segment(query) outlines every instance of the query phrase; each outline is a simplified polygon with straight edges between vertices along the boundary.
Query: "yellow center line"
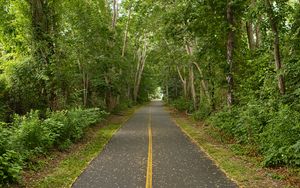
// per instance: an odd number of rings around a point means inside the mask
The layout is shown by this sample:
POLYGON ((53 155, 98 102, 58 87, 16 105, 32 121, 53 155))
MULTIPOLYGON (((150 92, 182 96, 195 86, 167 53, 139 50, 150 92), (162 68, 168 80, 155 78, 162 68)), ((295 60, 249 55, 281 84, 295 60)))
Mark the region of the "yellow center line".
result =
POLYGON ((146 184, 146 188, 152 188, 152 135, 151 118, 151 106, 149 109, 148 129, 149 140, 148 147, 148 158, 147 167, 146 184))

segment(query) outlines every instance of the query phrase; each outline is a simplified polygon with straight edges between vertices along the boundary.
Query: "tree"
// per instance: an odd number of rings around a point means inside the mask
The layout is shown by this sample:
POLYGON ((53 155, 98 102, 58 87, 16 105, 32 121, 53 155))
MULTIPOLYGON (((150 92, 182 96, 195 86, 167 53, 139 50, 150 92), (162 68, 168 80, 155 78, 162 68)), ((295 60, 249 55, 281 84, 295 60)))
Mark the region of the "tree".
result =
POLYGON ((233 83, 234 85, 233 77, 232 68, 233 70, 234 59, 233 54, 234 56, 234 49, 235 33, 234 12, 233 5, 233 1, 229 0, 228 2, 227 0, 227 18, 228 26, 227 45, 227 63, 229 67, 227 75, 228 90, 227 93, 227 102, 228 106, 232 106, 234 101, 233 96, 233 83))
POLYGON ((279 33, 278 28, 278 24, 276 19, 274 13, 270 0, 265 0, 267 11, 271 27, 274 37, 274 44, 273 42, 274 48, 274 57, 276 70, 278 73, 278 85, 280 93, 283 95, 285 94, 285 84, 283 75, 280 72, 282 68, 281 58, 279 33))

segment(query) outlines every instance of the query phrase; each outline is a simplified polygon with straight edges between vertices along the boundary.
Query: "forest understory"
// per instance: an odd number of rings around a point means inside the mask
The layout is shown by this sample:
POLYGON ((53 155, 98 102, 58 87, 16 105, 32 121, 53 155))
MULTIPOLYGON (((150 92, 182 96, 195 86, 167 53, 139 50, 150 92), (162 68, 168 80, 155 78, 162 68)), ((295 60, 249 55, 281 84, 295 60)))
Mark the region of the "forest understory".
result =
POLYGON ((232 137, 224 136, 224 133, 206 122, 196 120, 192 117, 171 107, 168 108, 168 109, 176 123, 187 136, 191 139, 193 143, 197 144, 201 150, 205 152, 216 164, 219 167, 223 170, 228 177, 234 181, 241 187, 257 188, 264 187, 299 187, 300 183, 300 168, 283 167, 285 166, 277 167, 263 167, 262 162, 263 158, 255 153, 251 153, 249 149, 254 147, 250 145, 242 145, 237 142, 232 137))

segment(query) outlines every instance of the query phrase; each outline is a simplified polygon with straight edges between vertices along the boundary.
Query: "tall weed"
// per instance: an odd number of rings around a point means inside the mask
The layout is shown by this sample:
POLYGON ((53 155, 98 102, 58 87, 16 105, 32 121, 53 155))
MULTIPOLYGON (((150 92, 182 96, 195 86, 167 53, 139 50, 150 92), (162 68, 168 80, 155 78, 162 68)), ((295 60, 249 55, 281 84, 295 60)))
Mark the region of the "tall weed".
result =
POLYGON ((9 183, 18 181, 20 178, 20 174, 23 167, 30 163, 33 158, 41 154, 45 154, 52 148, 66 149, 73 143, 82 138, 87 127, 91 126, 104 119, 108 115, 106 112, 96 108, 88 109, 76 108, 76 109, 53 112, 48 111, 46 119, 41 119, 39 116, 39 111, 32 111, 24 116, 15 115, 14 120, 11 126, 0 122, 0 186, 9 183))
POLYGON ((272 166, 285 165, 300 166, 300 113, 285 105, 275 104, 259 101, 251 101, 246 104, 248 105, 234 107, 230 108, 226 108, 210 117, 208 121, 213 125, 217 127, 225 133, 233 137, 241 144, 254 145, 262 156, 264 157, 263 164, 266 166, 272 166))

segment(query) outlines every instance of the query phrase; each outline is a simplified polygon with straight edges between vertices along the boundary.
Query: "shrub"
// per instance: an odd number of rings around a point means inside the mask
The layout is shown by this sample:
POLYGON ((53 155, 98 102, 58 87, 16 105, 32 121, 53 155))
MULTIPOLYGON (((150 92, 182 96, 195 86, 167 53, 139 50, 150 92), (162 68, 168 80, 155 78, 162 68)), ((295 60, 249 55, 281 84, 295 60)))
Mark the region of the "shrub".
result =
POLYGON ((14 121, 13 125, 16 130, 12 139, 14 146, 20 152, 25 153, 38 152, 36 153, 44 152, 53 145, 54 138, 53 137, 50 131, 42 122, 39 118, 39 112, 37 111, 31 111, 30 113, 25 116, 23 116, 15 115, 14 121))
POLYGON ((228 109, 226 108, 210 117, 209 122, 220 129, 225 133, 232 136, 241 144, 246 144, 256 146, 264 158, 263 163, 266 166, 291 165, 296 166, 300 166, 300 136, 300 113, 285 105, 277 105, 265 103, 261 101, 250 101, 247 105, 235 107, 228 109))
POLYGON ((9 139, 12 133, 12 131, 11 131, 6 127, 8 126, 4 123, 0 122, 0 155, 4 154, 9 147, 9 139))
POLYGON ((211 113, 211 108, 208 104, 203 102, 199 107, 199 109, 193 113, 193 118, 196 120, 204 120, 209 117, 209 116, 211 113))
POLYGON ((132 101, 130 100, 123 100, 125 101, 121 101, 121 103, 116 106, 113 111, 113 113, 118 113, 132 107, 133 105, 132 101))
POLYGON ((40 154, 45 153, 51 148, 56 147, 60 149, 67 149, 71 144, 79 139, 84 135, 85 129, 89 126, 93 125, 107 116, 107 113, 96 108, 90 109, 86 109, 76 108, 76 109, 53 112, 48 112, 46 120, 39 118, 39 111, 32 111, 24 116, 15 115, 14 121, 11 128, 5 123, 0 123, 0 186, 4 184, 15 182, 19 180, 22 167, 30 164, 32 159, 40 154))
POLYGON ((208 120, 208 122, 212 124, 221 130, 225 133, 229 135, 234 135, 235 130, 236 128, 238 116, 236 108, 228 109, 226 108, 221 111, 211 116, 208 120))
POLYGON ((292 110, 289 106, 281 106, 275 116, 270 119, 263 133, 260 134, 260 146, 261 150, 265 157, 264 164, 267 166, 271 166, 287 164, 292 165, 300 165, 300 155, 299 151, 300 149, 299 144, 300 136, 300 113, 292 110))
POLYGON ((171 105, 179 111, 184 112, 182 111, 186 111, 190 112, 194 111, 193 104, 192 102, 184 98, 180 98, 178 99, 177 99, 171 102, 171 105))
POLYGON ((2 184, 6 184, 6 183, 18 181, 20 177, 21 165, 22 164, 21 160, 21 156, 16 153, 15 151, 11 150, 10 149, 10 138, 12 134, 12 132, 7 126, 5 123, 0 123, 0 185, 2 184))
POLYGON ((16 152, 11 150, 7 150, 6 152, 0 155, 0 185, 3 184, 14 182, 18 181, 20 178, 20 173, 22 169, 22 161, 20 155, 16 152))
POLYGON ((45 126, 49 129, 54 141, 53 144, 54 146, 58 146, 66 140, 67 140, 69 136, 68 129, 68 122, 67 111, 65 110, 61 111, 53 112, 48 112, 47 115, 48 118, 43 121, 44 126, 45 126))
POLYGON ((85 109, 78 108, 73 110, 54 112, 48 113, 48 118, 42 123, 49 128, 51 133, 54 138, 54 144, 59 147, 66 149, 71 143, 76 141, 82 137, 86 128, 91 125, 95 124, 103 119, 107 116, 107 113, 97 108, 85 109), (62 147, 59 146, 62 145, 62 147))

